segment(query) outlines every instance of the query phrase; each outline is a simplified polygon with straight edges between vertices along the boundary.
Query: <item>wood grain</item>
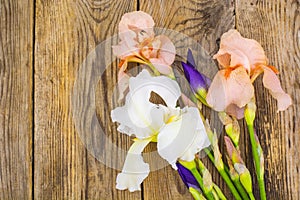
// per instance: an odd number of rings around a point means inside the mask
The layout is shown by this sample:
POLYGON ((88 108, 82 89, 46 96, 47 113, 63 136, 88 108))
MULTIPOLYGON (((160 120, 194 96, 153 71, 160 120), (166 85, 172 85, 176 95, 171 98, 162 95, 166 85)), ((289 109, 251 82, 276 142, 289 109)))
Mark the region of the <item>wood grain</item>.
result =
MULTIPOLYGON (((262 1, 254 1, 238 0, 236 3, 236 13, 237 29, 246 37, 253 38, 260 42, 265 50, 270 63, 278 68, 280 72, 280 78, 283 88, 293 98, 293 105, 286 112, 276 113, 277 108, 276 102, 262 86, 261 80, 257 81, 255 85, 258 108, 258 115, 256 121, 256 126, 262 146, 264 151, 266 172, 265 176, 266 180, 267 199, 300 199, 300 179, 299 170, 300 166, 299 153, 300 136, 299 125, 300 114, 299 109, 300 101, 299 97, 300 83, 298 78, 300 71, 300 40, 299 36, 300 26, 300 5, 299 1, 288 0, 262 1)), ((258 196, 258 188, 255 187, 256 196, 258 196)), ((246 163, 249 165, 253 161, 246 163)))
MULTIPOLYGON (((199 43, 206 51, 208 55, 213 55, 218 50, 217 42, 221 35, 229 29, 234 27, 235 20, 234 15, 234 5, 229 1, 214 1, 200 0, 178 1, 168 0, 170 1, 152 1, 140 0, 140 10, 144 11, 152 15, 157 27, 169 29, 185 34, 199 43)), ((153 172, 144 183, 144 199, 192 199, 192 198, 188 191, 184 186, 177 172, 169 166, 166 168, 153 172)), ((223 188, 225 189, 225 193, 230 199, 232 198, 231 194, 213 166, 207 159, 204 159, 206 165, 210 170, 216 182, 223 188)), ((216 116, 214 116, 209 112, 204 113, 211 121, 218 120, 216 116)), ((210 66, 206 66, 208 75, 215 75, 211 71, 216 72, 217 69, 209 70, 210 66)), ((176 51, 181 51, 180 45, 175 44, 177 47, 176 51)), ((153 151, 156 149, 152 147, 147 149, 149 151, 153 151)), ((193 44, 183 43, 185 46, 193 44)))
MULTIPOLYGON (((152 15, 157 27, 169 29, 185 34, 199 43, 211 57, 216 52, 220 36, 230 28, 236 28, 246 37, 253 38, 260 42, 265 50, 271 64, 279 68, 282 87, 292 96, 293 104, 286 112, 276 113, 276 102, 263 87, 261 77, 255 84, 258 107, 256 127, 264 152, 265 158, 267 199, 300 199, 300 161, 299 157, 300 147, 300 80, 300 3, 296 0, 227 0, 223 1, 213 0, 159 0, 149 1, 145 0, 123 1, 78 0, 74 1, 60 0, 12 1, 0 0, 0 138, 0 199, 140 199, 192 199, 176 171, 169 166, 152 172, 142 185, 142 191, 133 193, 115 190, 116 176, 120 169, 109 167, 95 158, 91 149, 86 150, 86 141, 91 139, 96 147, 107 148, 101 140, 92 140, 94 135, 80 135, 74 124, 71 98, 75 81, 85 59, 100 43, 117 33, 117 26, 123 14, 135 10, 142 10, 152 15)), ((117 132, 116 125, 110 121, 110 111, 117 105, 114 90, 117 79, 117 62, 112 62, 98 80, 95 90, 95 103, 96 117, 108 140, 125 151, 133 144, 130 138, 117 132)), ((241 145, 242 156, 253 175, 254 193, 258 200, 259 193, 255 175, 248 134, 244 122, 239 122, 242 128, 241 145)), ((211 172, 214 180, 223 190, 228 199, 233 199, 227 187, 207 158, 203 160, 211 172)), ((224 134, 214 112, 204 109, 205 116, 214 122, 220 133, 224 134)), ((120 165, 122 155, 112 150, 109 155, 111 163, 120 165)), ((146 148, 145 160, 149 161, 157 158, 147 153, 157 151, 154 144, 146 148)), ((78 88, 83 91, 89 91, 91 82, 87 82, 78 88)), ((206 72, 211 78, 217 69, 207 68, 206 72)), ((76 101, 83 108, 88 105, 80 98, 76 101)), ((177 51, 183 51, 182 44, 191 45, 184 42, 177 45, 177 51)), ((108 50, 102 57, 111 56, 110 50, 108 50)), ((222 138, 220 137, 221 150, 224 154, 222 138)), ((96 71, 86 71, 92 75, 96 71)), ((80 114, 86 116, 87 111, 80 114)))
MULTIPOLYGON (((35 147, 34 176, 34 194, 36 199, 140 199, 141 193, 120 192, 115 189, 116 170, 106 167, 89 154, 85 148, 75 129, 72 118, 70 99, 75 78, 81 64, 88 54, 92 50, 102 41, 117 31, 117 24, 124 13, 135 9, 136 3, 132 1, 77 1, 73 2, 60 0, 62 1, 36 1, 36 36, 35 59, 35 95, 35 134, 34 143, 35 147)), ((111 81, 111 73, 116 71, 116 64, 112 69, 104 74, 99 86, 101 95, 97 97, 101 103, 111 101, 107 87, 116 77, 111 81)), ((112 125, 109 121, 109 112, 102 103, 99 107, 99 119, 108 131, 112 125)), ((128 138, 122 144, 125 149, 128 138)), ((119 135, 115 130, 110 134, 119 135)))
POLYGON ((32 63, 33 39, 33 5, 32 1, 11 1, 1 0, 0 3, 0 95, 0 199, 30 199, 32 196, 32 107, 32 71, 33 67, 32 63))

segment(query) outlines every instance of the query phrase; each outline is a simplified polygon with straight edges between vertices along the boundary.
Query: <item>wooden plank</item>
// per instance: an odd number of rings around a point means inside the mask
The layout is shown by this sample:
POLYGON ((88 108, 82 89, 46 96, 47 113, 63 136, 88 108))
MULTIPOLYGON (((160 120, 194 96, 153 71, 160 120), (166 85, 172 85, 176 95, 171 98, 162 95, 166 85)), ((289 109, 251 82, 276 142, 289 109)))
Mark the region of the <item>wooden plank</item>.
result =
MULTIPOLYGON (((73 2, 67 1, 47 1, 37 0, 36 5, 36 32, 35 65, 35 129, 34 150, 35 156, 34 191, 35 199, 141 199, 141 192, 130 193, 126 191, 116 191, 115 182, 118 171, 107 167, 95 159, 85 148, 73 124, 70 99, 76 75, 81 64, 88 54, 92 50, 103 40, 117 32, 118 24, 123 14, 136 9, 137 1, 77 1, 73 2)), ((111 123, 109 107, 112 99, 112 88, 116 81, 117 67, 114 63, 103 75, 96 89, 97 116, 109 138, 119 141, 122 148, 129 148, 130 140, 127 136, 123 138, 116 131, 116 126, 111 123)), ((117 159, 119 155, 114 155, 112 159, 117 159)))
POLYGON ((32 79, 33 23, 33 1, 11 1, 1 0, 0 3, 0 95, 0 199, 30 199, 32 196, 32 106, 32 79))
MULTIPOLYGON (((275 101, 262 86, 261 79, 255 84, 258 109, 258 115, 256 121, 256 125, 265 155, 266 179, 266 183, 267 199, 300 199, 300 175, 299 171, 300 165, 299 155, 300 147, 300 132, 299 121, 300 117, 299 106, 299 94, 300 56, 299 42, 300 17, 299 13, 300 9, 299 1, 287 0, 265 1, 254 1, 240 0, 236 2, 236 9, 237 29, 246 37, 253 38, 260 42, 265 50, 270 63, 278 68, 280 72, 280 80, 285 91, 290 94, 293 100, 293 105, 286 112, 276 113, 277 106, 275 101)), ((257 184, 254 189, 256 197, 259 196, 257 184)), ((248 166, 253 162, 249 155, 247 162, 248 166)))
MULTIPOLYGON (((197 41, 207 51, 208 55, 212 55, 218 50, 217 42, 223 32, 234 27, 234 5, 229 1, 208 1, 204 0, 178 1, 173 0, 165 1, 152 1, 140 0, 140 10, 147 12, 152 15, 157 27, 170 29, 187 35, 197 41)), ((167 167, 151 173, 144 183, 144 199, 193 199, 183 184, 177 172, 169 166, 167 167)), ((210 170, 216 183, 223 189, 224 187, 226 196, 231 200, 232 197, 229 191, 220 177, 215 169, 207 159, 203 159, 210 170)), ((155 151, 155 147, 153 146, 147 149, 149 151, 155 151)), ((211 75, 215 75, 208 68, 207 72, 211 75)), ((216 116, 212 116, 211 120, 217 120, 216 116)), ((210 116, 210 112, 205 112, 206 116, 210 116)), ((177 51, 181 51, 179 44, 177 50, 177 51)), ((193 45, 183 43, 184 46, 193 45)), ((216 68, 212 71, 216 72, 216 68)))

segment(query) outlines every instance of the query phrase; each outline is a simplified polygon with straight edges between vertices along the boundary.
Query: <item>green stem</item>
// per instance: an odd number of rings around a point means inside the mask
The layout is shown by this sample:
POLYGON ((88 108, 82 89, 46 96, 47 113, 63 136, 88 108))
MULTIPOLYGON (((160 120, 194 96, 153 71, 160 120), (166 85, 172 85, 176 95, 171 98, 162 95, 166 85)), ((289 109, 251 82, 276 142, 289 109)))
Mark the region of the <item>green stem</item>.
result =
MULTIPOLYGON (((216 184, 212 182, 213 191, 212 191, 215 198, 215 199, 226 200, 226 198, 222 191, 216 184)), ((200 159, 197 158, 195 159, 198 169, 199 167, 199 171, 203 178, 204 179, 208 177, 205 175, 209 174, 211 176, 207 169, 200 159)))
POLYGON ((237 199, 242 199, 239 193, 236 189, 227 173, 226 173, 224 169, 220 169, 222 170, 219 170, 219 172, 222 177, 230 189, 236 200, 237 199))
MULTIPOLYGON (((235 198, 236 199, 238 200, 242 200, 242 198, 239 193, 236 189, 232 182, 230 178, 224 169, 225 168, 219 168, 216 166, 215 166, 219 172, 223 179, 226 183, 232 193, 235 198)), ((211 153, 208 149, 205 149, 205 151, 212 162, 215 164, 213 155, 211 153)), ((241 190, 240 192, 242 192, 241 190)))
POLYGON ((214 199, 215 200, 220 200, 220 199, 216 191, 213 189, 212 192, 214 199))
POLYGON ((149 63, 147 63, 149 67, 150 67, 153 72, 155 76, 159 76, 160 74, 160 73, 150 61, 149 63))
POLYGON ((254 193, 249 193, 250 198, 251 200, 255 200, 255 198, 253 194, 254 193))
POLYGON ((251 124, 247 123, 250 137, 251 144, 252 146, 252 155, 253 155, 256 172, 258 183, 259 184, 260 196, 261 200, 266 200, 266 196, 264 180, 263 173, 261 172, 260 163, 260 159, 258 153, 258 147, 255 138, 255 136, 253 124, 251 124))
POLYGON ((208 190, 204 187, 203 182, 203 180, 201 176, 195 167, 194 169, 192 169, 190 170, 195 178, 199 184, 205 196, 208 200, 214 200, 214 195, 213 197, 212 191, 206 191, 208 190))
POLYGON ((190 186, 189 191, 195 200, 206 200, 206 198, 201 194, 203 193, 201 193, 197 190, 192 187, 191 188, 190 186))
POLYGON ((227 200, 227 199, 219 187, 215 184, 213 186, 215 191, 220 199, 223 200, 227 200))
POLYGON ((238 179, 234 179, 236 180, 233 180, 233 182, 237 189, 241 195, 243 199, 244 200, 249 200, 249 197, 248 196, 249 194, 250 197, 250 193, 248 193, 248 195, 247 196, 247 193, 241 183, 238 179))
MULTIPOLYGON (((248 196, 249 194, 250 197, 250 193, 248 193, 248 195, 247 196, 247 193, 243 186, 239 180, 240 179, 232 179, 233 182, 235 186, 241 195, 243 199, 244 200, 249 200, 249 197, 248 196)), ((231 174, 229 173, 229 169, 226 165, 224 167, 226 172, 228 173, 226 174, 231 174)))

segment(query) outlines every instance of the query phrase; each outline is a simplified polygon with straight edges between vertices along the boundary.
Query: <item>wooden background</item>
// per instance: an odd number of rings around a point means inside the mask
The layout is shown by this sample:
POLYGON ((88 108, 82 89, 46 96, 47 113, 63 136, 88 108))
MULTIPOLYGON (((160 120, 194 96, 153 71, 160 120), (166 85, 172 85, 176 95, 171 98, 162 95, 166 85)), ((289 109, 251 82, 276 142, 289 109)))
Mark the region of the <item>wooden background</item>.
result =
MULTIPOLYGON (((131 199, 192 199, 180 180, 178 174, 169 167, 151 173, 144 183, 141 192, 116 191, 115 186, 115 179, 118 172, 103 165, 88 153, 76 132, 72 119, 70 96, 77 72, 81 63, 96 45, 117 32, 117 24, 124 13, 136 10, 143 10, 152 15, 158 27, 164 27, 184 33, 200 42, 210 40, 203 45, 211 56, 217 51, 217 42, 222 34, 231 28, 236 28, 246 37, 253 38, 260 42, 264 48, 271 64, 278 67, 283 88, 292 96, 294 105, 284 112, 276 113, 276 103, 262 86, 260 80, 256 82, 258 109, 257 126, 265 157, 267 199, 300 200, 300 124, 300 46, 300 0, 131 0, 122 1, 116 0, 80 0, 51 0, 0 0, 0 172, 0 199, 131 199)), ((114 140, 122 144, 122 148, 129 148, 130 142, 129 137, 121 137, 109 119, 109 112, 104 106, 98 105, 99 119, 114 140)), ((99 83, 98 91, 100 102, 110 98, 106 94, 112 86, 112 82, 116 82, 116 66, 112 66, 99 83)), ((252 172, 253 168, 247 133, 243 133, 241 140, 244 159, 252 172)), ((231 200, 230 193, 210 163, 205 160, 215 179, 231 200)), ((258 197, 258 188, 255 180, 254 192, 258 197)), ((241 123, 244 131, 245 126, 241 123)))

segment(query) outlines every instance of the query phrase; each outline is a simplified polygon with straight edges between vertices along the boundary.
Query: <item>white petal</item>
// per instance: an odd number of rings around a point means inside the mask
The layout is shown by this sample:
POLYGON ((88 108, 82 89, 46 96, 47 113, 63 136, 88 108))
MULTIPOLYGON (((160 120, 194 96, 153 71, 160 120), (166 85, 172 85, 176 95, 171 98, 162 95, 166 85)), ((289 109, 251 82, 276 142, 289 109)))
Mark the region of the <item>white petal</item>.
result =
POLYGON ((117 182, 116 188, 120 190, 124 190, 127 189, 131 192, 138 190, 141 190, 140 185, 143 181, 148 175, 150 171, 149 164, 145 163, 141 154, 141 153, 146 146, 151 140, 151 138, 150 138, 146 140, 136 140, 129 150, 121 173, 118 174, 116 182, 117 182))
POLYGON ((134 134, 137 138, 142 139, 147 138, 158 132, 160 128, 164 125, 165 111, 162 106, 155 105, 149 102, 143 102, 145 103, 139 102, 139 105, 131 103, 122 107, 118 107, 111 112, 111 117, 113 122, 119 122, 118 131, 126 134, 130 136, 134 134))
POLYGON ((208 137, 207 137, 205 129, 197 108, 186 108, 182 110, 182 115, 177 121, 169 122, 166 126, 162 128, 158 136, 158 153, 165 159, 174 167, 176 162, 179 158, 183 160, 190 161, 195 158, 195 154, 204 148, 209 146, 210 144, 208 137))
POLYGON ((152 77, 147 70, 143 70, 137 77, 131 77, 129 80, 129 92, 126 97, 125 106, 114 109, 111 113, 112 120, 120 123, 120 126, 118 127, 118 131, 130 135, 134 134, 137 138, 142 139, 149 137, 152 135, 157 133, 164 124, 165 113, 166 111, 159 105, 154 104, 149 101, 152 91, 153 91, 160 95, 169 107, 175 108, 178 99, 181 94, 180 89, 177 83, 169 78, 162 76, 156 77, 152 77))
POLYGON ((139 75, 130 79, 130 91, 136 91, 142 88, 145 92, 149 98, 152 91, 156 93, 162 97, 162 98, 166 103, 168 107, 172 107, 175 108, 178 99, 181 95, 180 87, 179 86, 177 82, 165 76, 162 76, 152 77, 147 70, 143 70, 139 75))

